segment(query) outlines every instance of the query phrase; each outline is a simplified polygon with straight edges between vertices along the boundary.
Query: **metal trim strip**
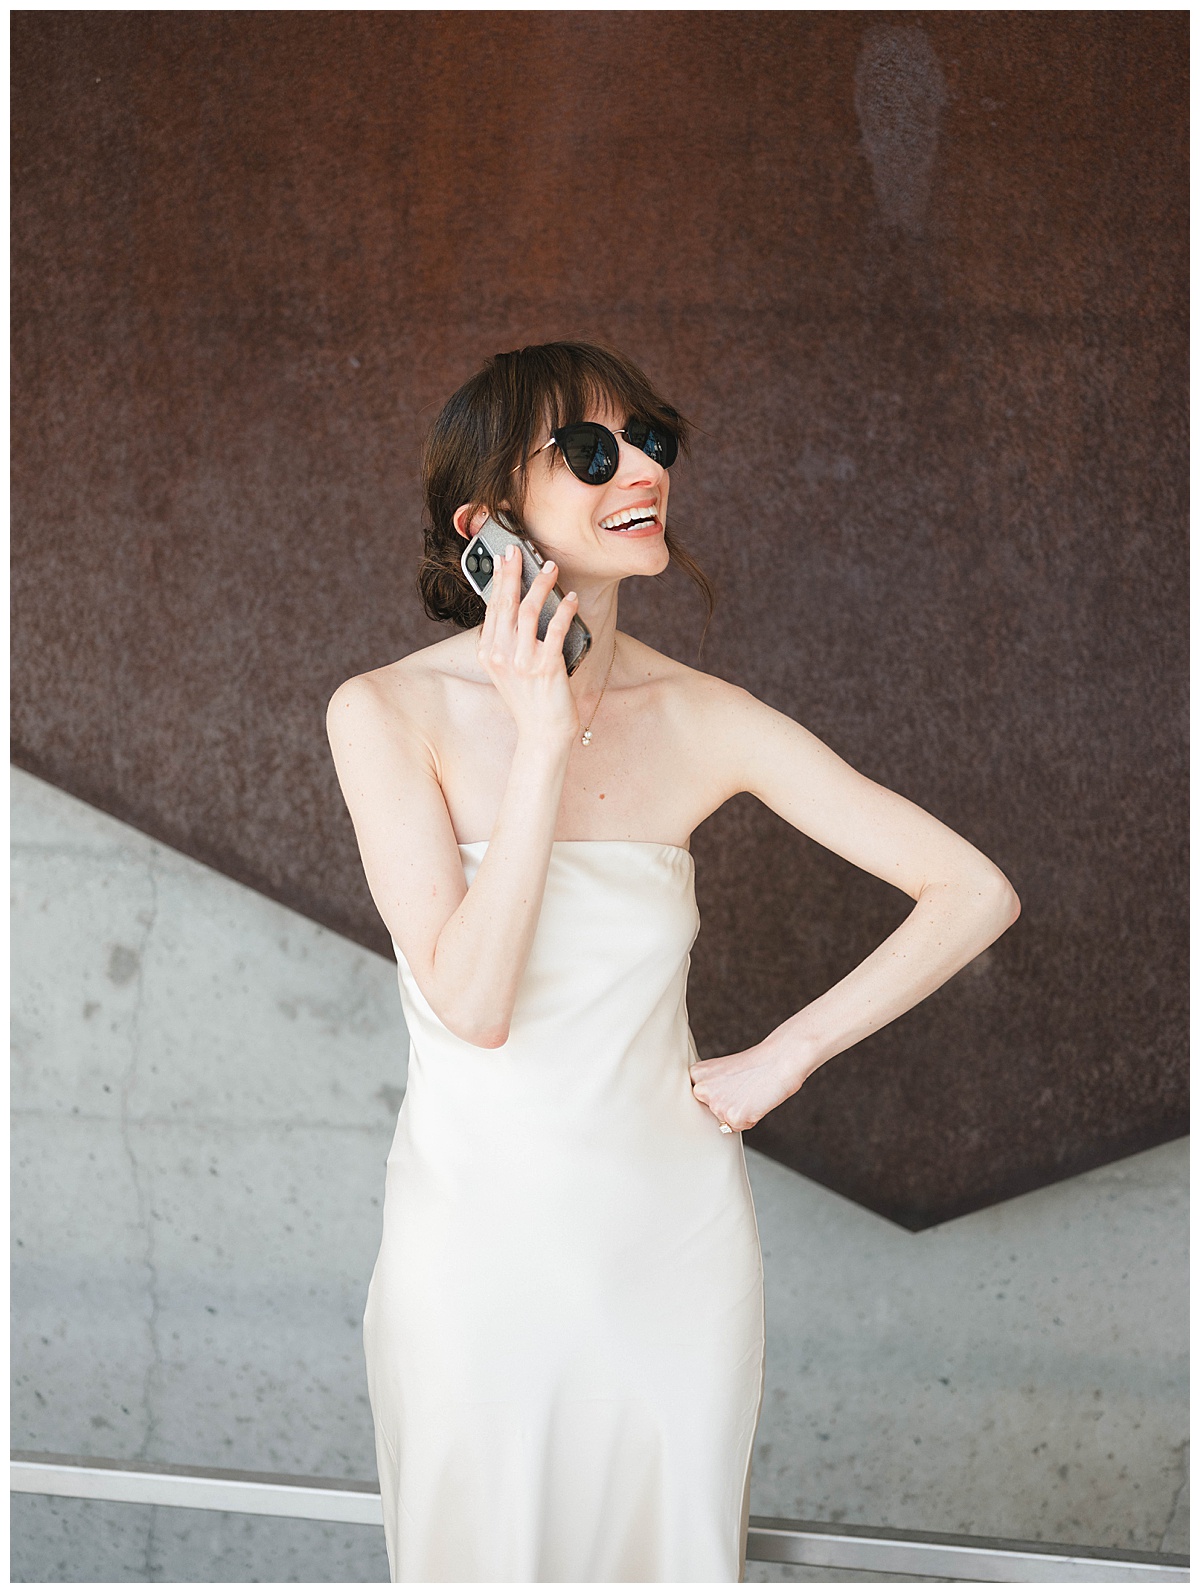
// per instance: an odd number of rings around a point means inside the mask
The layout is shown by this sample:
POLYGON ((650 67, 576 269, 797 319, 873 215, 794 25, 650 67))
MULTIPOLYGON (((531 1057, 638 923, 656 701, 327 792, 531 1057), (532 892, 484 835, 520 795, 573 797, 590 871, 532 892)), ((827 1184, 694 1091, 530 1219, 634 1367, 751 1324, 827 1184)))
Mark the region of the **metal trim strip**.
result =
MULTIPOLYGON (((985 1582, 1189 1582, 1189 1557, 882 1528, 751 1517, 746 1559, 831 1569, 985 1582)), ((377 1485, 367 1482, 19 1451, 11 1452, 11 1489, 17 1492, 382 1526, 382 1510, 377 1485)))

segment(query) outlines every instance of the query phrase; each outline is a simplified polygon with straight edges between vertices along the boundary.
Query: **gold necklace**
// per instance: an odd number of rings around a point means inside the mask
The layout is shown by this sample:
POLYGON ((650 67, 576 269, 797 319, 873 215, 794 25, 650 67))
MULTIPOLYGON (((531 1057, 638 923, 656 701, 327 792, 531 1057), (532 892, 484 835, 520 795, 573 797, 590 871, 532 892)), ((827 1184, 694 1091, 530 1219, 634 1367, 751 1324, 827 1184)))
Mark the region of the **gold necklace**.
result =
POLYGON ((614 633, 614 642, 613 651, 600 695, 587 725, 583 730, 581 736, 581 744, 585 746, 589 745, 592 739, 591 726, 596 716, 603 698, 615 660, 616 638, 614 633))

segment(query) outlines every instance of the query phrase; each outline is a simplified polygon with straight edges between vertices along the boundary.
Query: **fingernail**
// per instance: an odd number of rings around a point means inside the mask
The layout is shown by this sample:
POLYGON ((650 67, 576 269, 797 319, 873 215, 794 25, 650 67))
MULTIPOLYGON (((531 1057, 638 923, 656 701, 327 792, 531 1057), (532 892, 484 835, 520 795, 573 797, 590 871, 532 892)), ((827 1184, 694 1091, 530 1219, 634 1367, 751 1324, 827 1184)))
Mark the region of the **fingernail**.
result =
POLYGON ((506 547, 504 556, 506 561, 510 560, 514 555, 516 550, 514 544, 510 544, 506 547))
POLYGON ((574 591, 569 591, 566 595, 567 600, 571 600, 576 599, 577 595, 574 591))

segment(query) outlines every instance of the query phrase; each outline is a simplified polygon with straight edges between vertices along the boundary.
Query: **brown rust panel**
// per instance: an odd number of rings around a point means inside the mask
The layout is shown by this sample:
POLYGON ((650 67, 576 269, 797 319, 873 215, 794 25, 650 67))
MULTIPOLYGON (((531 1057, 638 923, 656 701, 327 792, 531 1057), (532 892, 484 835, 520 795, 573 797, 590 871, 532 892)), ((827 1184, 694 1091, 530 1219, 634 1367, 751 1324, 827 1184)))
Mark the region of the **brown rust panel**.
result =
MULTIPOLYGON (((490 351, 552 336, 601 336, 638 357, 705 430, 694 463, 676 471, 677 523, 723 590, 701 662, 797 717, 863 771, 929 808, 997 859, 1021 892, 1024 914, 1002 941, 916 1010, 830 1064, 749 1138, 771 1155, 916 1228, 1185 1132, 1185 304, 1187 16, 1168 12, 557 12, 14 13, 14 758, 25 767, 367 945, 386 952, 323 738, 324 705, 340 680, 437 638, 414 599, 420 443, 435 407, 490 351)), ((741 798, 695 835, 703 927, 691 982, 694 1029, 707 1054, 745 1045, 845 973, 899 922, 909 903, 741 798)), ((628 591, 622 623, 654 645, 694 662, 701 615, 686 585, 673 578, 628 591)))

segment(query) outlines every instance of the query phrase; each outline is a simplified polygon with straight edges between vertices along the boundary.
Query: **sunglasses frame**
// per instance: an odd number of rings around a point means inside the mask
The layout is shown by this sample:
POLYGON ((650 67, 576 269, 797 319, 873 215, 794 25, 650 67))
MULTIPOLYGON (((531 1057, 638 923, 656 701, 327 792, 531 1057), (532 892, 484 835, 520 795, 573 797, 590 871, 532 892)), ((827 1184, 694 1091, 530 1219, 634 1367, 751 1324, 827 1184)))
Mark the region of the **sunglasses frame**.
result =
MULTIPOLYGON (((646 426, 646 441, 656 428, 647 423, 630 419, 624 427, 614 431, 601 423, 587 421, 570 423, 558 429, 548 442, 534 451, 534 456, 557 444, 562 452, 564 461, 574 477, 589 486, 603 486, 613 479, 619 467, 619 446, 616 440, 618 436, 625 436, 632 446, 637 447, 646 452, 644 445, 636 443, 627 435, 630 424, 646 426), (602 438, 610 439, 613 452, 613 463, 609 474, 599 481, 591 481, 577 472, 571 464, 559 435, 585 429, 602 434, 602 438)), ((660 433, 669 438, 672 450, 669 462, 660 466, 664 469, 670 469, 678 457, 678 440, 674 433, 664 428, 659 428, 660 433)), ((609 457, 609 448, 605 445, 605 456, 609 457)), ((653 455, 647 453, 647 457, 653 459, 653 455)))

